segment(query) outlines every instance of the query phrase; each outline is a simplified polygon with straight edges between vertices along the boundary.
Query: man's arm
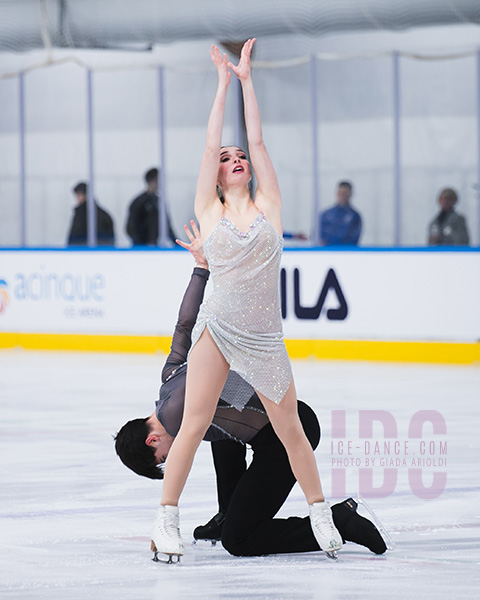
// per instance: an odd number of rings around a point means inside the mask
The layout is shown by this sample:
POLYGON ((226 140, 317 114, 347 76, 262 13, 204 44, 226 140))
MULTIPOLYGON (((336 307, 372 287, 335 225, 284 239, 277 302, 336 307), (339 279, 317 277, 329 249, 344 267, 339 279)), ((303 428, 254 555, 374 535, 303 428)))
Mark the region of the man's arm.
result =
POLYGON ((457 221, 455 224, 453 236, 455 245, 469 245, 469 236, 465 218, 461 215, 458 215, 457 221))
POLYGON ((205 288, 209 275, 209 271, 202 268, 195 267, 188 286, 182 301, 172 340, 171 349, 162 372, 162 382, 164 383, 173 370, 186 361, 189 350, 191 346, 191 333, 196 321, 199 308, 203 300, 205 288))
POLYGON ((321 215, 320 228, 320 232, 321 240, 323 245, 330 245, 338 243, 335 219, 334 210, 335 209, 331 208, 324 211, 321 215))
POLYGON ((171 350, 162 372, 162 382, 164 383, 173 370, 186 361, 191 344, 191 334, 196 321, 199 309, 203 299, 206 285, 209 277, 208 264, 203 253, 200 234, 195 224, 192 220, 191 225, 193 232, 193 236, 186 225, 184 230, 192 243, 186 244, 177 239, 177 243, 190 251, 196 260, 196 264, 181 304, 172 340, 171 350))
POLYGON ((170 239, 173 243, 175 243, 176 237, 176 235, 172 227, 170 216, 168 210, 166 210, 167 222, 168 235, 170 239))
POLYGON ((143 210, 142 207, 138 201, 138 199, 134 199, 130 205, 128 217, 126 227, 126 232, 131 239, 134 245, 142 243, 140 230, 142 217, 141 212, 143 210))
POLYGON ((347 243, 350 243, 354 245, 357 245, 360 237, 362 225, 361 217, 359 213, 355 212, 354 217, 352 221, 351 229, 347 237, 347 243))

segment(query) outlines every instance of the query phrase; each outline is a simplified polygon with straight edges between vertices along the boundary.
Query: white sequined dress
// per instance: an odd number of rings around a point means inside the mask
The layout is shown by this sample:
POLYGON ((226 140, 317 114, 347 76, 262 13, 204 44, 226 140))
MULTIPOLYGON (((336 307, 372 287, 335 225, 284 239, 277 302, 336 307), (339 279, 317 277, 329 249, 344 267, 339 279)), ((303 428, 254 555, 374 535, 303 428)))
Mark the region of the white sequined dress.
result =
MULTIPOLYGON (((235 225, 223 216, 203 245, 212 277, 213 291, 201 307, 192 335, 192 348, 206 326, 233 371, 237 373, 256 390, 277 404, 282 400, 291 382, 292 376, 290 363, 283 339, 279 292, 279 274, 283 240, 263 214, 259 213, 246 233, 240 232, 235 225)), ((236 408, 241 410, 244 406, 236 404, 236 408)))

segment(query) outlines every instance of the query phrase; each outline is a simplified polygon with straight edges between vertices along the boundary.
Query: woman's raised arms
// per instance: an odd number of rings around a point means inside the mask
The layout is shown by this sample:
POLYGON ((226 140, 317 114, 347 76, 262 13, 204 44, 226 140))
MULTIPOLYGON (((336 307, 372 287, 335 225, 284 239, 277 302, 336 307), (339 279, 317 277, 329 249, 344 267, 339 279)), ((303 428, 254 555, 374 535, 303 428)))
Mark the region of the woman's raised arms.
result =
POLYGON ((251 68, 250 64, 252 49, 256 39, 250 39, 243 46, 239 62, 237 67, 229 61, 228 65, 240 81, 242 86, 245 112, 245 119, 249 151, 250 156, 257 181, 257 188, 256 201, 261 209, 267 208, 271 215, 280 217, 281 203, 281 196, 276 174, 272 163, 265 146, 262 133, 260 114, 251 76, 251 68))
POLYGON ((212 45, 210 53, 213 63, 217 69, 218 75, 218 85, 216 94, 209 118, 207 129, 206 145, 201 163, 197 184, 195 200, 195 213, 200 222, 204 215, 218 200, 216 189, 219 164, 219 159, 224 117, 226 95, 231 76, 228 67, 227 55, 220 52, 218 48, 212 45))

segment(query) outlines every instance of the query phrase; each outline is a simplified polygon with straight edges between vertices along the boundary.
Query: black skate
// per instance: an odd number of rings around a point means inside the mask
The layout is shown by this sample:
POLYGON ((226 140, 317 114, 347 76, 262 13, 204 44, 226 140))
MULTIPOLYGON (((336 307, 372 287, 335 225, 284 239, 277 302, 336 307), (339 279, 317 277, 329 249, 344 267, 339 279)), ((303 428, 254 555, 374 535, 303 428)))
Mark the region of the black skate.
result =
POLYGON ((196 527, 193 533, 194 539, 194 544, 199 540, 210 541, 212 546, 215 546, 217 542, 221 540, 221 537, 225 516, 222 512, 218 512, 206 525, 196 527))
POLYGON ((387 547, 387 549, 392 551, 395 550, 396 545, 389 533, 385 528, 380 520, 373 510, 365 500, 358 494, 357 498, 357 502, 370 516, 374 524, 377 528, 381 535, 387 547))
POLYGON ((357 513, 358 502, 350 498, 343 502, 332 506, 332 511, 335 523, 345 541, 350 541, 366 547, 376 554, 383 554, 387 549, 387 545, 379 530, 371 521, 363 517, 357 513))

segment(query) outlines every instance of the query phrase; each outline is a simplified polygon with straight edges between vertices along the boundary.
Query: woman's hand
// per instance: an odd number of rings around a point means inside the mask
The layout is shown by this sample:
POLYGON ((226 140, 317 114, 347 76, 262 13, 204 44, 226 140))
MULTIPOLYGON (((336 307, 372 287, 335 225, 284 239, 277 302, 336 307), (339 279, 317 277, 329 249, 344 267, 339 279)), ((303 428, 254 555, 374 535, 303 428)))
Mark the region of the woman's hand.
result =
POLYGON ((188 225, 184 225, 184 229, 188 238, 191 242, 188 244, 176 238, 176 243, 185 249, 189 250, 195 260, 197 266, 208 270, 208 264, 203 249, 203 245, 200 233, 194 220, 191 220, 190 223, 193 233, 189 229, 188 225))
POLYGON ((242 49, 239 64, 236 66, 232 64, 234 63, 228 62, 228 65, 240 81, 245 81, 251 77, 251 67, 250 62, 252 49, 256 39, 254 38, 246 41, 242 49))
POLYGON ((213 63, 217 69, 219 80, 219 84, 223 84, 227 88, 230 82, 231 74, 228 68, 228 61, 226 53, 222 55, 220 51, 216 46, 212 45, 212 50, 210 50, 211 59, 213 63))

